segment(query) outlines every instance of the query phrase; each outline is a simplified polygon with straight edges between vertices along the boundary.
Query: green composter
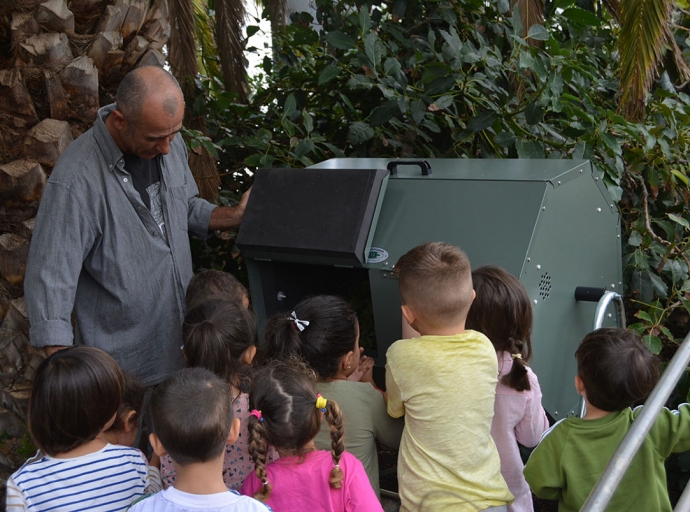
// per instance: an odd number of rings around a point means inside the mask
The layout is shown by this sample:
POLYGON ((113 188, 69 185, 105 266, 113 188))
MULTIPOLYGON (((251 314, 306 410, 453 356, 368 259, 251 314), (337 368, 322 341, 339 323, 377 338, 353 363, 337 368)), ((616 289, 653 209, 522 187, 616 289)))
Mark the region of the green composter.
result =
POLYGON ((621 244, 618 212, 592 164, 585 160, 541 160, 431 159, 420 161, 377 159, 332 159, 306 169, 261 169, 256 173, 254 186, 237 241, 247 264, 253 305, 261 325, 275 312, 288 311, 306 296, 327 293, 343 296, 358 310, 363 344, 382 366, 387 348, 401 336, 401 303, 393 268, 399 257, 413 247, 428 241, 443 241, 460 247, 467 253, 474 268, 488 264, 499 265, 519 277, 532 299, 534 313, 532 366, 541 381, 544 408, 555 420, 580 412, 580 402, 572 384, 576 371, 574 353, 581 338, 592 329, 595 312, 601 316, 595 302, 605 290, 617 292, 621 286, 621 244), (586 292, 576 296, 578 286, 598 290, 590 301, 586 292))

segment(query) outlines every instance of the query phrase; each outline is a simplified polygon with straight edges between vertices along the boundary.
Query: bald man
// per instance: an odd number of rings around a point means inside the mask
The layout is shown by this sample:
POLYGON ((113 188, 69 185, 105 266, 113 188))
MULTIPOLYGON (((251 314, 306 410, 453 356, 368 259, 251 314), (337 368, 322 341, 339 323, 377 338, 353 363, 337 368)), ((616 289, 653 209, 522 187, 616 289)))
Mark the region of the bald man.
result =
POLYGON ((225 230, 239 227, 248 197, 247 192, 236 207, 217 207, 198 197, 198 190, 188 166, 185 144, 180 135, 184 110, 183 96, 174 77, 161 68, 146 67, 130 72, 118 87, 115 103, 100 109, 94 126, 71 144, 60 158, 47 183, 40 205, 31 244, 25 280, 25 294, 31 344, 50 353, 75 343, 70 315, 75 314, 80 343, 104 349, 125 369, 137 376, 145 386, 155 385, 183 365, 181 327, 185 313, 185 291, 193 272, 188 233, 204 238, 213 230, 225 230))

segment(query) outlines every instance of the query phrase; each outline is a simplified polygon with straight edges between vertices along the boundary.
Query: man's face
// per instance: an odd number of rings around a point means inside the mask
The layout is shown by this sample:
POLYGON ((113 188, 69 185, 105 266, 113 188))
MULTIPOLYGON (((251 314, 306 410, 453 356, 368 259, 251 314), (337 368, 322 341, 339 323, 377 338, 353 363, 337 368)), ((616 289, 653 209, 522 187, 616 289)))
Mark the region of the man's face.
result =
POLYGON ((170 115, 156 99, 145 103, 143 110, 138 119, 129 120, 125 117, 125 128, 121 134, 121 141, 124 146, 123 152, 137 156, 143 159, 151 159, 160 154, 167 155, 170 150, 170 144, 182 127, 184 107, 181 101, 174 115, 170 115))

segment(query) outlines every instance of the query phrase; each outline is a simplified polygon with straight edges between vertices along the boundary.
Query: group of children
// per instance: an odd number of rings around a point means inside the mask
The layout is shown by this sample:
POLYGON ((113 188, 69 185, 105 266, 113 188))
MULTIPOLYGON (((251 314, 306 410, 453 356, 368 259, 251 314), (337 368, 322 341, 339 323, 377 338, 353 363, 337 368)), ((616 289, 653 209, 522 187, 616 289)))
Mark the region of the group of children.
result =
MULTIPOLYGON (((620 329, 602 329, 587 336, 577 352, 578 374, 575 385, 588 406, 585 417, 564 419, 549 430, 537 378, 530 368, 532 313, 530 299, 518 279, 499 267, 481 267, 472 272, 468 258, 460 249, 444 243, 428 243, 408 251, 396 264, 406 329, 415 336, 395 342, 387 351, 385 392, 375 387, 372 375, 373 361, 361 353, 357 315, 345 300, 332 296, 313 296, 267 321, 263 346, 257 352, 255 320, 246 290, 231 275, 209 270, 197 274, 188 287, 183 351, 187 366, 156 387, 150 400, 152 458, 131 447, 142 413, 144 390, 105 353, 95 348, 75 347, 54 353, 37 368, 29 406, 29 428, 39 451, 7 481, 7 509, 12 510, 254 511, 380 511, 377 442, 399 450, 398 475, 401 510, 532 511, 532 494, 559 501, 559 511, 578 510, 639 410, 629 408, 645 399, 658 379, 658 363, 637 336, 620 329), (524 470, 518 444, 535 448, 524 470)), ((610 510, 671 510, 666 488, 663 460, 672 452, 690 449, 689 410, 684 405, 677 411, 664 411, 613 498, 610 510)))

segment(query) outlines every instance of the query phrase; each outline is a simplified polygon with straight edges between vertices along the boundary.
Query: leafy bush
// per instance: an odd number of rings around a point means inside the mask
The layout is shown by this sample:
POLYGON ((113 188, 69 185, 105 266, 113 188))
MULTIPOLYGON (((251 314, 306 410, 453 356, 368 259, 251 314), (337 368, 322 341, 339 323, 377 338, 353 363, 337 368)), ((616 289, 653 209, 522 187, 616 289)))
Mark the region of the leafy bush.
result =
MULTIPOLYGON (((249 173, 258 167, 305 166, 334 157, 591 158, 622 214, 624 271, 628 314, 653 351, 660 352, 664 343, 671 347, 689 330, 689 232, 687 160, 690 96, 676 92, 667 73, 662 75, 648 104, 648 114, 643 124, 630 123, 617 114, 617 80, 616 29, 606 20, 563 0, 544 25, 533 25, 524 38, 518 10, 510 12, 507 0, 488 2, 476 0, 396 0, 391 3, 361 3, 350 0, 317 0, 317 20, 302 12, 274 41, 274 57, 264 59, 262 80, 258 81, 248 104, 239 104, 212 78, 201 79, 195 110, 207 116, 228 189, 234 190, 250 181, 249 173)), ((206 255, 210 262, 219 253, 212 251, 206 255)))

